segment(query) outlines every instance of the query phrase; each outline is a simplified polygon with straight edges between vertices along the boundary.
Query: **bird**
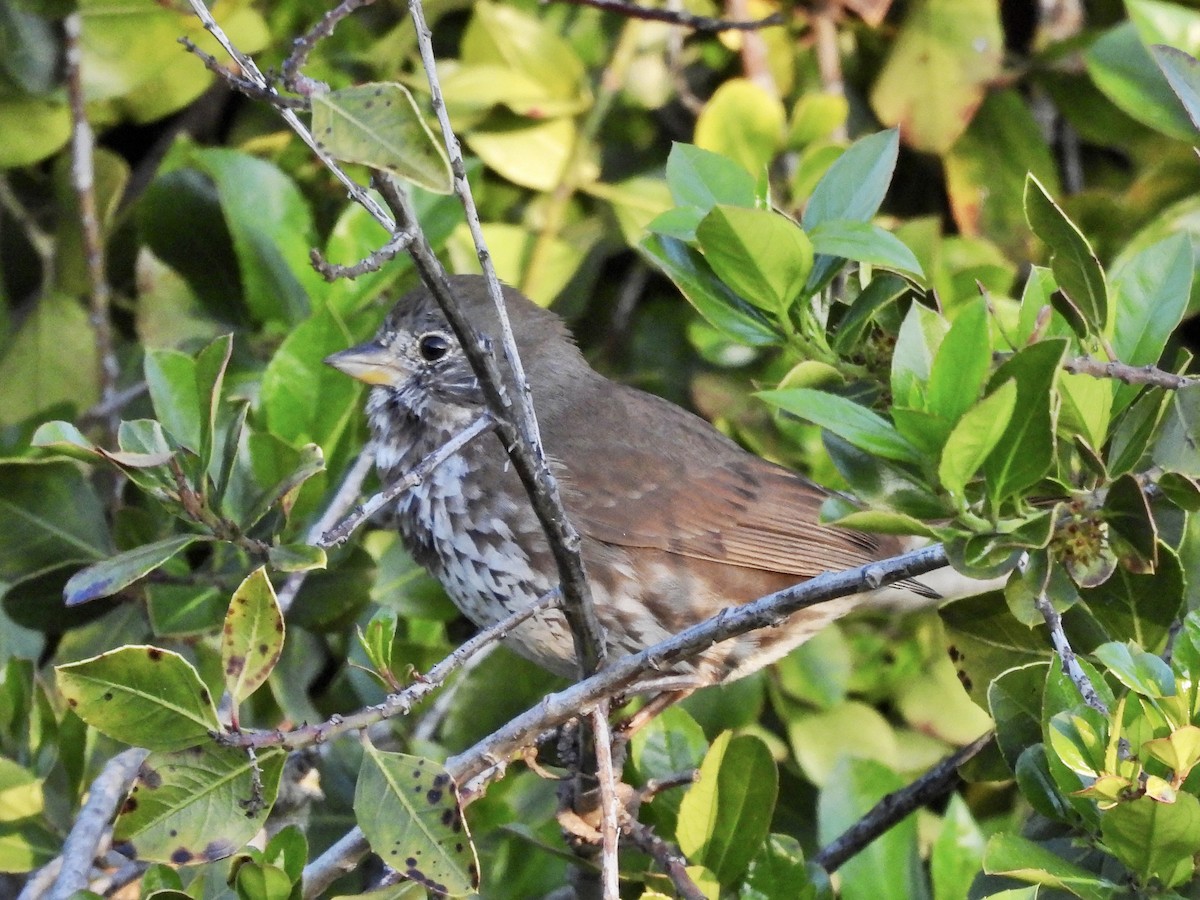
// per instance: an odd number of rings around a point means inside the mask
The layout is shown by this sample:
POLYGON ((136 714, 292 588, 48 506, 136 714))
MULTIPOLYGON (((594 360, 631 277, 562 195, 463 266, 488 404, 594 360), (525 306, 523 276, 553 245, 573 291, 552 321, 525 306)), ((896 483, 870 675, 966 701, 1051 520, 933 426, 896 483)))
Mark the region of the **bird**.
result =
MULTIPOLYGON (((580 549, 609 660, 635 653, 722 611, 819 575, 889 558, 911 548, 902 538, 822 525, 819 510, 830 493, 807 478, 748 452, 704 419, 664 399, 612 380, 591 368, 559 316, 505 285, 501 293, 524 368, 550 471, 557 481, 566 515, 581 537, 580 549)), ((491 432, 468 442, 395 501, 394 516, 402 542, 417 562, 439 581, 460 611, 481 628, 495 625, 558 586, 558 572, 547 539, 500 439, 491 432)), ((487 410, 486 400, 467 358, 431 291, 421 286, 397 301, 373 339, 327 357, 325 363, 371 386, 365 408, 381 482, 387 487, 461 432, 487 410)), ((667 672, 691 690, 744 677, 776 661, 828 624, 861 605, 928 605, 945 595, 926 577, 812 606, 794 613, 778 627, 759 630, 718 644, 667 672)), ((512 630, 505 640, 515 651, 559 676, 577 675, 573 638, 560 611, 550 608, 512 630)), ((461 310, 479 334, 499 342, 499 318, 482 276, 460 275, 448 278, 461 310)), ((987 586, 954 577, 955 595, 987 586)))

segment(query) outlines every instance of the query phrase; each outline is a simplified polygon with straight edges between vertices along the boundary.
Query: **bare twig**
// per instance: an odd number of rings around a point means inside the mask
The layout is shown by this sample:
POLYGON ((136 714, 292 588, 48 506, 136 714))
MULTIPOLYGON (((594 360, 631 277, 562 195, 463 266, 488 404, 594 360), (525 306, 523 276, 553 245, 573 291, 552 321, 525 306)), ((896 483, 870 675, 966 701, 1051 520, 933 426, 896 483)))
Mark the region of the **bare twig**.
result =
POLYGON ((392 717, 408 714, 418 702, 439 688, 451 674, 460 668, 472 657, 487 647, 503 639, 514 629, 527 620, 556 606, 559 600, 559 591, 555 589, 493 626, 478 633, 437 664, 425 675, 403 690, 388 696, 383 702, 344 716, 336 715, 322 723, 302 726, 290 731, 253 731, 214 734, 214 738, 220 745, 247 748, 281 747, 291 751, 321 744, 350 731, 360 730, 392 717))
POLYGON ((370 849, 362 830, 355 827, 304 868, 302 879, 302 896, 307 900, 321 896, 334 881, 352 871, 360 860, 370 849))
POLYGON ((1052 643, 1060 658, 1064 672, 1076 686, 1086 704, 1104 715, 1108 715, 1108 708, 1100 698, 1089 678, 1079 664, 1077 657, 1064 632, 1060 615, 1045 592, 1041 592, 1035 601, 1035 606, 1042 615, 1048 627, 1052 643))
POLYGON ((111 759, 90 786, 87 800, 74 822, 71 831, 63 845, 61 870, 46 894, 21 894, 19 900, 32 900, 43 897, 47 900, 65 900, 76 892, 87 888, 89 874, 99 846, 119 805, 124 799, 148 751, 130 748, 111 759))
POLYGON ((619 873, 618 840, 622 809, 617 793, 617 780, 614 771, 612 751, 613 738, 608 719, 609 705, 605 699, 592 711, 591 720, 594 739, 597 778, 599 783, 601 850, 601 872, 602 894, 604 900, 619 900, 619 873))
MULTIPOLYGON (((352 506, 361 493, 363 483, 374 463, 374 449, 368 444, 347 471, 338 490, 323 513, 309 529, 306 536, 307 543, 317 546, 327 546, 321 542, 324 536, 352 506)), ((278 594, 278 602, 283 611, 287 612, 307 577, 307 570, 292 574, 278 594)))
POLYGON ((53 285, 56 271, 55 266, 57 249, 54 237, 41 226, 34 215, 28 210, 14 191, 9 180, 0 173, 0 207, 13 218, 23 231, 25 236, 38 258, 41 269, 41 295, 46 294, 53 285))
MULTIPOLYGON (((119 367, 115 351, 109 311, 111 294, 105 270, 104 250, 95 192, 94 151, 95 146, 94 135, 87 118, 81 69, 82 51, 81 41, 82 15, 75 11, 64 19, 66 87, 72 119, 71 160, 71 184, 77 201, 83 253, 89 293, 89 319, 96 345, 101 404, 110 402, 115 393, 119 367)), ((109 434, 115 434, 117 423, 115 414, 109 414, 104 423, 109 434)))
POLYGON ((816 854, 812 861, 832 873, 877 838, 919 808, 938 799, 951 792, 957 783, 957 769, 978 754, 992 742, 995 733, 989 731, 944 759, 911 784, 882 798, 872 809, 845 832, 816 854))
POLYGON ((685 900, 705 900, 706 896, 698 887, 687 872, 687 861, 675 847, 657 835, 649 826, 630 819, 625 825, 625 832, 637 847, 650 856, 659 864, 670 879, 678 895, 685 900))
POLYGON ((389 484, 387 488, 353 509, 349 515, 315 541, 316 545, 325 548, 335 547, 345 542, 360 525, 398 496, 423 482, 435 469, 477 437, 495 427, 497 420, 489 413, 485 412, 460 432, 425 457, 401 479, 389 484))
POLYGON ((358 9, 369 5, 375 0, 344 0, 328 12, 303 36, 294 40, 292 53, 283 61, 282 70, 285 86, 305 96, 325 88, 321 83, 302 75, 301 70, 307 62, 309 55, 319 41, 331 36, 338 23, 358 9))
POLYGON ((413 236, 410 232, 403 232, 393 236, 383 247, 373 252, 356 264, 348 266, 331 263, 327 261, 317 248, 310 249, 310 260, 314 268, 329 282, 341 279, 353 279, 362 275, 379 270, 407 247, 413 236))
POLYGON ((675 664, 698 655, 717 643, 759 628, 778 625, 796 611, 838 598, 870 591, 947 566, 945 550, 939 543, 897 557, 842 572, 828 573, 738 607, 730 607, 711 618, 642 651, 609 662, 602 672, 542 699, 538 705, 517 716, 488 737, 446 761, 447 771, 460 783, 480 773, 487 759, 505 758, 545 730, 591 710, 600 699, 615 696, 635 686, 650 673, 660 674, 675 664))
POLYGON ((710 33, 735 30, 740 31, 753 31, 786 24, 787 19, 783 13, 774 13, 759 19, 728 20, 697 15, 681 10, 650 8, 622 0, 558 0, 576 5, 587 6, 618 14, 629 18, 663 22, 691 29, 695 31, 710 33))
MULTIPOLYGON (((842 68, 835 17, 836 11, 829 0, 822 0, 809 11, 809 22, 814 36, 816 60, 824 94, 845 98, 845 85, 842 68)), ((844 121, 831 135, 833 140, 845 140, 847 135, 844 121)))
MULTIPOLYGON (((505 426, 500 422, 501 436, 527 492, 554 556, 563 589, 563 613, 572 631, 578 666, 585 677, 598 669, 605 659, 605 646, 594 610, 580 552, 581 538, 565 514, 557 485, 546 460, 528 386, 502 296, 501 288, 482 231, 482 227, 467 177, 460 143, 450 123, 437 73, 431 31, 426 21, 421 0, 409 0, 409 10, 416 32, 418 47, 431 93, 431 104, 437 117, 453 175, 455 193, 459 196, 499 322, 502 355, 513 376, 516 393, 511 399, 515 441, 507 438, 505 426)), ((477 375, 487 364, 477 365, 467 345, 474 343, 468 322, 457 320, 453 297, 440 264, 430 252, 422 276, 448 318, 477 375)), ((493 386, 480 378, 492 409, 503 417, 508 409, 502 381, 493 386)), ((409 248, 419 271, 423 265, 413 248, 427 243, 416 239, 409 248)))
MULTIPOLYGON (((353 181, 330 155, 321 147, 292 109, 284 108, 287 104, 285 98, 269 100, 284 120, 334 176, 347 190, 351 199, 360 205, 390 234, 395 234, 395 223, 364 187, 353 181)), ((217 23, 202 0, 189 0, 190 5, 205 27, 238 65, 245 80, 257 88, 268 92, 273 97, 279 97, 252 59, 241 53, 232 43, 217 23)), ((241 88, 235 79, 232 86, 241 88)))
POLYGON ((100 402, 82 413, 79 417, 79 422, 91 422, 103 420, 119 413, 125 406, 148 392, 148 384, 144 380, 117 391, 107 399, 100 402))
MULTIPOLYGON (((504 770, 504 761, 514 752, 536 741, 545 731, 592 710, 599 700, 619 694, 636 684, 642 676, 704 651, 715 643, 755 629, 779 623, 795 611, 833 599, 880 588, 948 565, 943 546, 933 545, 896 558, 837 573, 828 573, 745 605, 729 609, 646 650, 610 662, 603 671, 546 698, 470 748, 446 760, 445 768, 465 794, 480 791, 485 780, 504 770)), ((356 826, 305 870, 304 897, 314 897, 370 850, 363 834, 356 826)))
MULTIPOLYGON (((744 76, 768 93, 772 97, 779 97, 779 89, 769 64, 767 45, 759 30, 747 30, 740 37, 740 52, 744 76)), ((743 19, 748 11, 748 0, 726 0, 726 9, 739 19, 743 19)))
POLYGON ((1135 366, 1120 362, 1101 361, 1084 355, 1066 361, 1063 365, 1064 370, 1073 374, 1086 374, 1098 378, 1114 379, 1126 384, 1156 386, 1171 390, 1176 390, 1200 384, 1200 378, 1179 375, 1163 370, 1151 365, 1135 366))

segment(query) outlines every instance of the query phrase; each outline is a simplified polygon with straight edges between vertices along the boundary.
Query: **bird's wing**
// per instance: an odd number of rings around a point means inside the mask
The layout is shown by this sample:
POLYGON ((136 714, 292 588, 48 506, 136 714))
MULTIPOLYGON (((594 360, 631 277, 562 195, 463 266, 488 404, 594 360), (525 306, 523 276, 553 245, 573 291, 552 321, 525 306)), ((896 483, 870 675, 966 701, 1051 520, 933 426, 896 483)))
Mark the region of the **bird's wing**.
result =
POLYGON ((588 537, 615 545, 654 548, 675 554, 806 578, 859 565, 900 552, 893 538, 818 525, 819 508, 828 494, 804 478, 742 450, 702 420, 665 401, 643 395, 625 387, 613 392, 611 384, 605 396, 573 411, 570 421, 547 435, 547 451, 560 460, 590 459, 599 464, 585 473, 559 466, 563 496, 571 521, 588 537))

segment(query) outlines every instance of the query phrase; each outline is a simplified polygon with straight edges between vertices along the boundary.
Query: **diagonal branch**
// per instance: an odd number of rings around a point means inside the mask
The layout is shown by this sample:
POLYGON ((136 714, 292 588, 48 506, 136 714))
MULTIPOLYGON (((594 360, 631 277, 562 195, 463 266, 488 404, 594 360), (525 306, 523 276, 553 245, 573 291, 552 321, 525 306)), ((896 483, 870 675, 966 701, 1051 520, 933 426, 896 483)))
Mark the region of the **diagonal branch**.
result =
MULTIPOLYGON (((431 31, 425 19, 422 0, 408 0, 418 45, 431 93, 431 102, 440 126, 452 172, 455 192, 459 196, 501 329, 501 353, 513 377, 516 393, 506 400, 502 382, 483 385, 493 411, 512 416, 514 440, 505 439, 505 446, 528 493, 554 556, 563 589, 563 613, 571 628, 580 673, 586 678, 604 663, 605 647, 601 629, 594 610, 580 551, 581 538, 565 514, 556 481, 550 471, 542 446, 529 388, 505 308, 500 285, 484 237, 468 179, 460 143, 450 122, 437 73, 431 31)), ((411 247, 415 264, 448 318, 478 375, 482 371, 468 348, 476 345, 468 322, 456 322, 452 314, 453 301, 443 268, 431 252, 423 265, 411 247)), ((428 247, 423 239, 413 243, 428 247)))

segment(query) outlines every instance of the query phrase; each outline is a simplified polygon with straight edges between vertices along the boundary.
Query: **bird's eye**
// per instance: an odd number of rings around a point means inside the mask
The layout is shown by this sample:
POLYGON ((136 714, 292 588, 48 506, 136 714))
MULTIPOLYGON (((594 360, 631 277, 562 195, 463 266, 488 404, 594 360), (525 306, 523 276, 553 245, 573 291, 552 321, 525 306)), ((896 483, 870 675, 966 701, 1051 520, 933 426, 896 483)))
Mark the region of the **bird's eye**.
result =
POLYGON ((434 362, 444 357, 451 345, 445 335, 433 331, 420 337, 418 347, 423 359, 429 362, 434 362))

